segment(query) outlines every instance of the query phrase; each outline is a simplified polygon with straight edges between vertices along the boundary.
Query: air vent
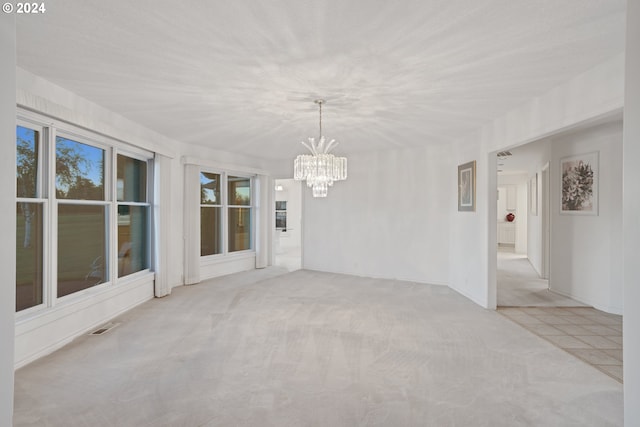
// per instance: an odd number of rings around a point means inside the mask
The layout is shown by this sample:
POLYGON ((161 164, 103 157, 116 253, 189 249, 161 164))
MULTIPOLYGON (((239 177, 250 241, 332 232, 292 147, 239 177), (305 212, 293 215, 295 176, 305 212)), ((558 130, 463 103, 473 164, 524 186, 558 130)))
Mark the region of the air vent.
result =
POLYGON ((498 152, 497 155, 498 158, 503 158, 507 157, 512 156, 512 153, 509 151, 501 151, 503 152, 498 152))
POLYGON ((91 335, 102 335, 108 332, 120 324, 121 323, 108 323, 95 330, 88 334, 91 335))

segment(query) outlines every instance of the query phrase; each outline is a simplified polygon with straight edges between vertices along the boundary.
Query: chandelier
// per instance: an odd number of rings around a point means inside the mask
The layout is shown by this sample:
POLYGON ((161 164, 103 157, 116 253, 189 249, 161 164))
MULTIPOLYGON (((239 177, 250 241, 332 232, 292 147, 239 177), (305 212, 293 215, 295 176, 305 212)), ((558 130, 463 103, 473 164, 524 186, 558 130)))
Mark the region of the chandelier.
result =
POLYGON ((328 187, 333 185, 334 181, 339 181, 347 179, 347 161, 346 157, 337 157, 329 152, 338 145, 334 139, 327 143, 322 133, 322 105, 325 101, 320 99, 314 102, 319 105, 319 139, 317 143, 313 137, 308 138, 308 142, 300 142, 313 154, 298 155, 294 162, 294 179, 299 181, 306 180, 307 186, 312 188, 312 193, 313 197, 326 197, 328 192, 328 187))

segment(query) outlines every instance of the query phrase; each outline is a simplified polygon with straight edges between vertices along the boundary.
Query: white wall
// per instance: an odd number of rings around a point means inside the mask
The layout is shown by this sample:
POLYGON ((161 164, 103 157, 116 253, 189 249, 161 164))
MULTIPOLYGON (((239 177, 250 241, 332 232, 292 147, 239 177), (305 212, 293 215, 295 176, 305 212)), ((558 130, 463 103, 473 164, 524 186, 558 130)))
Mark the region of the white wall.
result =
POLYGON ((449 185, 452 177, 446 149, 433 147, 428 149, 395 150, 360 153, 349 156, 349 177, 330 188, 327 198, 313 198, 309 189, 304 190, 303 268, 373 277, 390 278, 445 285, 448 281, 449 206, 453 198, 449 185))
POLYGON ((0 139, 0 215, 0 221, 3 225, 2 232, 3 237, 0 242, 0 316, 0 426, 12 426, 13 413, 14 363, 15 287, 15 264, 16 246, 15 227, 16 221, 15 192, 16 166, 15 161, 16 153, 15 136, 15 79, 16 65, 15 44, 16 40, 15 25, 15 15, 2 13, 0 17, 0 74, 0 139))
POLYGON ((624 417, 626 426, 640 426, 640 420, 640 349, 640 311, 637 307, 640 303, 640 270, 637 265, 640 258, 640 185, 640 170, 637 166, 640 162, 640 1, 627 1, 626 72, 626 97, 624 117, 624 137, 623 160, 624 174, 623 178, 624 186, 623 218, 624 226, 624 293, 625 301, 623 322, 624 332, 624 386, 625 412, 624 417))
POLYGON ((537 197, 537 215, 532 215, 528 207, 527 220, 527 255, 530 262, 533 267, 538 274, 542 276, 542 254, 543 250, 542 246, 543 226, 542 220, 543 216, 542 207, 542 195, 543 191, 542 184, 542 168, 550 161, 550 141, 548 138, 530 143, 527 150, 528 163, 529 165, 527 173, 529 180, 537 175, 537 186, 538 190, 537 197))
POLYGON ((484 307, 495 308, 491 306, 488 284, 490 271, 495 270, 497 241, 497 193, 496 156, 488 154, 487 149, 476 140, 456 144, 452 151, 453 161, 449 168, 449 192, 454 195, 449 202, 450 222, 449 271, 450 287, 484 307), (475 212, 457 212, 457 166, 476 159, 476 186, 477 196, 475 212), (492 257, 488 255, 488 247, 493 248, 492 257), (494 265, 493 269, 489 268, 491 261, 494 265))
POLYGON ((608 115, 619 113, 624 103, 624 55, 620 54, 542 95, 526 103, 488 124, 478 131, 456 142, 451 150, 453 162, 449 184, 451 193, 456 191, 455 166, 470 160, 478 161, 477 173, 478 209, 474 215, 458 213, 456 203, 450 203, 451 226, 450 257, 450 276, 451 286, 484 307, 494 308, 496 287, 494 274, 496 253, 495 243, 496 225, 496 190, 495 152, 521 145, 608 115))
POLYGON ((622 261, 623 257, 622 242, 622 122, 617 122, 590 128, 557 138, 552 138, 550 171, 551 183, 551 258, 549 288, 553 290, 605 311, 621 314, 623 301, 622 288, 622 261), (590 216, 560 214, 561 183, 560 168, 560 158, 568 156, 599 151, 599 214, 590 216))

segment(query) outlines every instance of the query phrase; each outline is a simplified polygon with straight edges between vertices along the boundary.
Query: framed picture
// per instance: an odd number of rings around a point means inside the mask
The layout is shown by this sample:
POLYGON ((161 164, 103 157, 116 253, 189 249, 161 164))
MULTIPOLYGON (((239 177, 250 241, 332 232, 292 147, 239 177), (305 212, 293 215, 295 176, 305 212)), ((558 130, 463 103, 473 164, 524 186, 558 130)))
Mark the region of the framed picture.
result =
POLYGON ((598 215, 598 187, 599 173, 598 168, 599 152, 596 152, 561 158, 560 163, 561 189, 561 214, 588 215, 598 215))
POLYGON ((475 211, 476 207, 476 161, 472 161, 458 166, 458 211, 475 211))
POLYGON ((530 214, 537 217, 538 205, 538 174, 536 173, 531 179, 529 185, 529 200, 530 214))

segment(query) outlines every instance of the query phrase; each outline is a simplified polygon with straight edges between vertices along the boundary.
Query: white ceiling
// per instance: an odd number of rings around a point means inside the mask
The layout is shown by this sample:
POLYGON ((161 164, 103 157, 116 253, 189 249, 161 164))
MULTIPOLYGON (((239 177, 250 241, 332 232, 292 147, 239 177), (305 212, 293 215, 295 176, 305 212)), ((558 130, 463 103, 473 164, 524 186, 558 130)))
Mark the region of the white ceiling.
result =
POLYGON ((186 1, 144 0, 58 0, 46 3, 45 15, 17 15, 17 65, 175 140, 268 158, 290 158, 304 150, 299 141, 318 134, 317 98, 325 98, 323 134, 340 142, 335 153, 344 154, 369 149, 416 146, 455 140, 531 98, 624 50, 625 0, 422 0, 416 1, 322 0, 190 0, 186 1))

